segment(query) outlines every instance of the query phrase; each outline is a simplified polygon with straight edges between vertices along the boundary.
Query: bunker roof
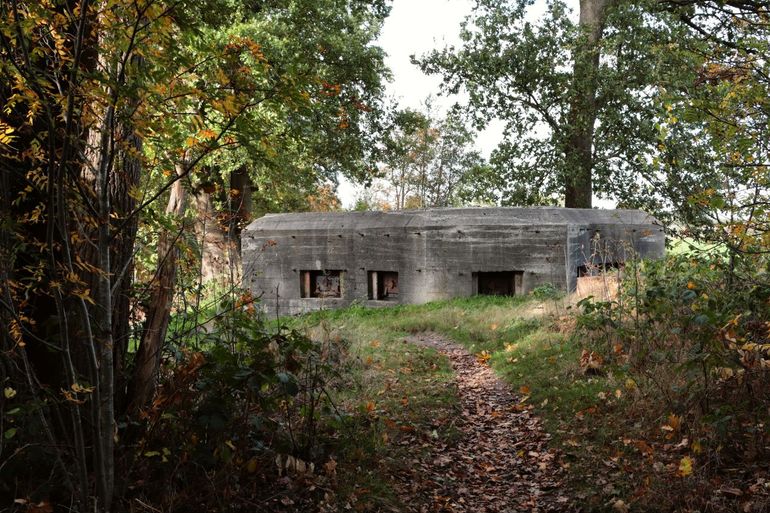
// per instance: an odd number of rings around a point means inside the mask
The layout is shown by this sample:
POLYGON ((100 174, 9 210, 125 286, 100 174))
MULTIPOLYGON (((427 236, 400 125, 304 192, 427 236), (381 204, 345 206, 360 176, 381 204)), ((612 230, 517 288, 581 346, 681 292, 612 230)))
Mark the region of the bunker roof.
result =
POLYGON ((649 225, 656 224, 656 219, 640 210, 629 210, 573 209, 554 207, 476 207, 474 208, 441 208, 422 210, 376 212, 324 212, 276 214, 268 214, 252 222, 247 229, 258 231, 356 230, 391 228, 395 229, 418 228, 423 229, 464 226, 525 226, 548 225, 649 225))

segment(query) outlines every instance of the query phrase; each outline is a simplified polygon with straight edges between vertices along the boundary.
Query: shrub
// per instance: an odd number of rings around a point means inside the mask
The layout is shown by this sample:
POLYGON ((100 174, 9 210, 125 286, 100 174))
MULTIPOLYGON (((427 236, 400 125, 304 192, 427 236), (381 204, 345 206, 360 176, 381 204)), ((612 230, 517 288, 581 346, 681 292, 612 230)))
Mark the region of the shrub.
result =
POLYGON ((676 414, 683 419, 693 438, 705 440, 721 459, 754 458, 764 454, 768 440, 764 426, 770 405, 770 321, 770 283, 767 272, 770 258, 750 255, 727 257, 718 254, 690 253, 672 256, 660 261, 643 263, 634 274, 626 277, 618 300, 598 302, 589 298, 578 303, 583 311, 577 322, 581 333, 593 348, 602 352, 606 360, 615 362, 640 385, 640 390, 654 398, 661 408, 659 415, 676 414))
POLYGON ((553 284, 549 283, 544 284, 536 287, 531 291, 531 295, 537 299, 541 301, 557 299, 561 298, 563 296, 563 292, 556 288, 553 284))
MULTIPOLYGON (((236 304, 221 304, 220 310, 227 313, 218 317, 203 335, 195 337, 192 351, 183 340, 178 340, 165 365, 162 384, 151 409, 146 413, 141 435, 136 437, 134 455, 124 462, 134 477, 142 481, 151 476, 141 494, 189 504, 215 500, 224 501, 247 484, 262 479, 265 483, 274 482, 280 469, 275 464, 276 456, 306 465, 326 461, 334 446, 336 432, 348 418, 332 403, 328 387, 336 386, 346 364, 347 347, 344 341, 327 337, 317 343, 297 331, 280 327, 269 330, 252 309, 236 304)), ((265 484, 253 488, 261 493, 275 493, 265 484)))

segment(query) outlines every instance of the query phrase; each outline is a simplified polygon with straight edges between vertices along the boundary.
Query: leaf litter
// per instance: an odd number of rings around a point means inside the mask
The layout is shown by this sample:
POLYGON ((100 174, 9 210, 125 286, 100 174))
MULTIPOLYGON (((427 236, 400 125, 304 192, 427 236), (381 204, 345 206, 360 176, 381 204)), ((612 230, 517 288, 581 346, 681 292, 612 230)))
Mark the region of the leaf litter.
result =
POLYGON ((557 452, 548 447, 550 438, 527 402, 528 397, 516 396, 509 386, 497 377, 485 359, 469 353, 462 347, 435 333, 424 333, 408 338, 409 342, 437 350, 448 357, 455 373, 461 413, 454 423, 461 435, 449 443, 437 437, 426 437, 427 450, 416 453, 408 470, 395 478, 397 488, 407 511, 421 513, 458 512, 498 513, 520 511, 539 512, 576 510, 562 490, 563 471, 559 464, 557 452))

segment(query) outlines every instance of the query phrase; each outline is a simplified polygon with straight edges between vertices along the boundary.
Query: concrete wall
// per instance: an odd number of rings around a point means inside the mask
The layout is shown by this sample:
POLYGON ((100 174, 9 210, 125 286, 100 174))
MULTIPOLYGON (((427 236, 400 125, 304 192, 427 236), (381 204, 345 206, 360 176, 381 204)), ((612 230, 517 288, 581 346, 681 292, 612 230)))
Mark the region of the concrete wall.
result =
POLYGON ((344 306, 357 302, 373 306, 394 304, 390 301, 368 300, 367 271, 393 271, 399 273, 399 303, 422 303, 439 299, 472 295, 474 290, 473 274, 479 272, 523 271, 519 293, 526 293, 541 284, 551 283, 564 290, 575 289, 576 268, 592 258, 596 231, 600 233, 600 244, 614 261, 623 261, 634 250, 647 257, 655 258, 663 255, 663 232, 634 210, 624 224, 605 217, 597 223, 585 222, 592 212, 561 209, 440 209, 432 211, 377 213, 294 214, 271 216, 255 221, 243 233, 244 280, 248 287, 263 298, 263 308, 272 315, 284 315, 344 306), (341 298, 300 298, 301 270, 343 270, 341 298), (573 220, 565 217, 565 213, 579 218, 573 220))

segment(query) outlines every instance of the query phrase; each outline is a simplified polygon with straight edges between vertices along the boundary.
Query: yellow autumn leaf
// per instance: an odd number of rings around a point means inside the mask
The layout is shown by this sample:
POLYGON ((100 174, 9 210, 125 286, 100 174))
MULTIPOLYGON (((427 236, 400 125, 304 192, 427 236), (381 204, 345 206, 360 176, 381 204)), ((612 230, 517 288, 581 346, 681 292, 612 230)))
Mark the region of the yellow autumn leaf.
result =
POLYGON ((699 440, 695 440, 694 442, 693 440, 691 447, 692 451, 696 454, 701 454, 703 450, 701 442, 699 440))
POLYGON ((479 353, 476 354, 476 358, 478 363, 486 366, 491 358, 491 354, 488 351, 484 350, 479 353))
POLYGON ((94 391, 95 387, 84 387, 77 383, 73 383, 71 386, 72 391, 76 393, 91 393, 94 391))
POLYGON ((90 289, 86 289, 84 290, 78 291, 74 291, 73 294, 83 300, 93 305, 95 305, 95 301, 91 298, 90 293, 90 289))
POLYGON ((4 387, 4 397, 8 399, 12 398, 17 394, 16 390, 10 387, 6 387, 5 389, 4 387))
POLYGON ((684 456, 680 461, 678 472, 679 477, 686 477, 692 474, 693 468, 693 460, 688 456, 684 456))

